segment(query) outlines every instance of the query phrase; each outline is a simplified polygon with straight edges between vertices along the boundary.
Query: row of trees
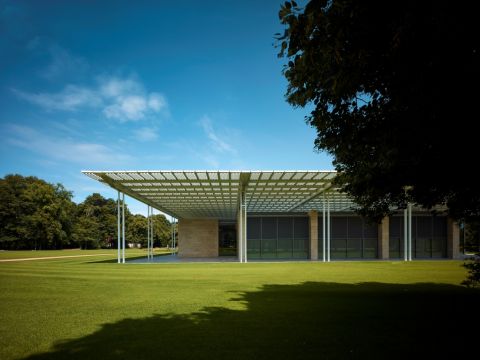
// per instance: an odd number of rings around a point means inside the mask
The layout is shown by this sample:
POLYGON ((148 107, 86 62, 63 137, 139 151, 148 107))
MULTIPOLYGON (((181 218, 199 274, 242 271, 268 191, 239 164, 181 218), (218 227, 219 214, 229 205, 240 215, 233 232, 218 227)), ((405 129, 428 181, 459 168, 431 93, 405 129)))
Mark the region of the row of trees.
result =
MULTIPOLYGON (((115 200, 105 198, 97 193, 90 195, 81 203, 77 205, 72 200, 72 192, 68 191, 62 184, 51 184, 41 179, 32 176, 26 177, 19 175, 8 175, 0 179, 0 249, 55 249, 80 247, 85 248, 115 248, 117 241, 117 204, 115 200)), ((146 246, 147 238, 147 218, 138 214, 131 214, 126 205, 125 224, 127 242, 146 246)), ((163 214, 153 215, 153 232, 154 246, 167 246, 171 240, 171 224, 163 214)))

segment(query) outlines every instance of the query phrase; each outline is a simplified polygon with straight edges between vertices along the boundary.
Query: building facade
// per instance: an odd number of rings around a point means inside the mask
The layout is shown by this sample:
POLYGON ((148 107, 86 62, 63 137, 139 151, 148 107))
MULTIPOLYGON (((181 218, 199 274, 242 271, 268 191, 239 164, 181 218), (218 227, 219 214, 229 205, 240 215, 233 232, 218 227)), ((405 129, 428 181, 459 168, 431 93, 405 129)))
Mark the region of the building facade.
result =
POLYGON ((331 171, 172 171, 160 170, 156 171, 83 171, 89 176, 110 186, 119 192, 125 194, 178 219, 178 255, 186 258, 195 257, 212 258, 226 256, 236 256, 242 263, 251 260, 315 260, 324 261, 354 259, 396 259, 400 260, 454 258, 459 256, 459 225, 444 215, 436 215, 411 205, 406 209, 397 211, 379 224, 368 223, 355 213, 355 204, 331 184, 337 172, 331 171))

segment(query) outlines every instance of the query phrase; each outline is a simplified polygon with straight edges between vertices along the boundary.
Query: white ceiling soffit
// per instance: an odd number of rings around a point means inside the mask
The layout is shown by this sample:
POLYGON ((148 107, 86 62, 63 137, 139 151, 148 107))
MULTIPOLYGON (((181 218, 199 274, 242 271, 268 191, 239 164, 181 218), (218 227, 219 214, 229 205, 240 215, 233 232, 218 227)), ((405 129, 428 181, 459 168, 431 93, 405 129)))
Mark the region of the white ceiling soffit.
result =
POLYGON ((335 171, 230 171, 164 170, 156 171, 147 170, 143 171, 81 171, 86 175, 157 209, 178 218, 207 218, 236 219, 240 184, 244 183, 246 192, 247 212, 260 213, 304 212, 311 210, 322 211, 324 195, 329 199, 331 211, 348 211, 352 209, 353 204, 346 195, 337 191, 332 187, 331 182, 336 175, 335 171))

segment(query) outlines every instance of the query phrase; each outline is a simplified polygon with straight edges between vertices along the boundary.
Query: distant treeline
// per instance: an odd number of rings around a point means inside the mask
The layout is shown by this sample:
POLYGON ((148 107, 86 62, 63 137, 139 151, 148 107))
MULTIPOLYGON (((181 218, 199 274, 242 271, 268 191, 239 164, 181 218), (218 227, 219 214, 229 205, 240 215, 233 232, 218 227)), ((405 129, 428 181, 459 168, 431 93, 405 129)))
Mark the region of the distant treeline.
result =
MULTIPOLYGON (((67 190, 62 184, 51 184, 41 179, 31 176, 26 177, 14 174, 0 178, 0 249, 43 249, 82 248, 115 248, 117 244, 117 205, 116 200, 105 198, 97 193, 91 195, 78 205, 72 201, 72 192, 67 190)), ((147 218, 142 215, 132 215, 125 204, 126 209, 125 218, 126 236, 127 242, 146 246, 147 238, 147 218)), ((154 246, 167 246, 171 240, 171 224, 164 215, 154 215, 154 246)))

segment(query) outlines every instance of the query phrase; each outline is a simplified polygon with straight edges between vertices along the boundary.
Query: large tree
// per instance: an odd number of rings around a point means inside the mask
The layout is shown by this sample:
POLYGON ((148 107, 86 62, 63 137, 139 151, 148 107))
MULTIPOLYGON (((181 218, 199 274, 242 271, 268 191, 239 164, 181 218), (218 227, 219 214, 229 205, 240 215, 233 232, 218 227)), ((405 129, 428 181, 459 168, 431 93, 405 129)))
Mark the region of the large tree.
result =
POLYGON ((359 205, 361 213, 376 219, 388 214, 393 207, 404 208, 409 201, 427 208, 445 204, 450 215, 457 219, 479 218, 480 212, 480 186, 473 172, 478 160, 476 124, 478 120, 477 109, 480 62, 478 42, 479 26, 474 2, 396 0, 390 1, 312 0, 302 8, 293 1, 282 5, 279 15, 286 32, 276 35, 281 49, 279 56, 288 59, 283 72, 288 82, 287 101, 294 106, 314 108, 306 119, 309 124, 317 129, 316 149, 333 154, 335 168, 340 172, 336 179, 336 184, 352 196, 359 205))
MULTIPOLYGON (((116 247, 117 229, 117 205, 116 200, 104 198, 100 193, 94 193, 86 198, 83 202, 78 205, 77 212, 77 216, 75 225, 74 238, 82 248, 96 248, 101 247, 103 248, 116 247)), ((132 216, 127 206, 125 204, 126 229, 128 230, 130 223, 129 219, 132 216)))
POLYGON ((0 179, 0 248, 7 249, 59 249, 65 246, 72 246, 72 233, 75 211, 75 205, 71 200, 72 194, 60 184, 51 184, 35 177, 24 177, 20 175, 8 175, 0 179))
MULTIPOLYGON (((148 222, 147 218, 140 214, 136 214, 129 217, 127 221, 127 229, 126 238, 128 242, 139 244, 143 247, 147 247, 148 222)), ((153 226, 153 243, 155 247, 166 247, 171 240, 171 224, 163 214, 157 214, 152 216, 153 226)))

